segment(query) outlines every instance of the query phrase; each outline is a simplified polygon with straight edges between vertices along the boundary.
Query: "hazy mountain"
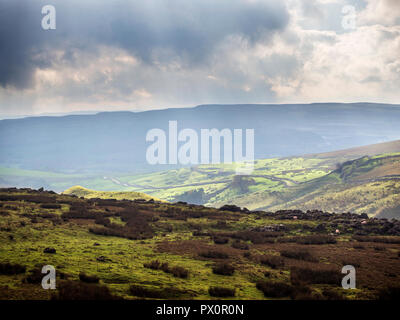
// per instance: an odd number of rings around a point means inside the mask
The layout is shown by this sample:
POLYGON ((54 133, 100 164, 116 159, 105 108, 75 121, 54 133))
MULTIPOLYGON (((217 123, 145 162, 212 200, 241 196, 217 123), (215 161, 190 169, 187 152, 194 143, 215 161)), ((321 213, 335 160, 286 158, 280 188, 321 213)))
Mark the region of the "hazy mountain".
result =
POLYGON ((160 166, 156 167, 148 165, 145 158, 147 148, 150 144, 145 139, 147 131, 154 128, 161 128, 167 132, 169 120, 178 120, 178 129, 191 128, 200 133, 200 129, 244 129, 251 128, 255 130, 255 155, 257 159, 312 153, 320 153, 393 140, 400 138, 400 105, 372 104, 368 103, 342 104, 327 103, 327 104, 293 105, 207 105, 183 109, 170 109, 140 112, 111 112, 92 115, 74 115, 59 117, 35 117, 0 121, 0 166, 46 171, 87 173, 102 172, 134 172, 167 169, 172 166, 160 166))

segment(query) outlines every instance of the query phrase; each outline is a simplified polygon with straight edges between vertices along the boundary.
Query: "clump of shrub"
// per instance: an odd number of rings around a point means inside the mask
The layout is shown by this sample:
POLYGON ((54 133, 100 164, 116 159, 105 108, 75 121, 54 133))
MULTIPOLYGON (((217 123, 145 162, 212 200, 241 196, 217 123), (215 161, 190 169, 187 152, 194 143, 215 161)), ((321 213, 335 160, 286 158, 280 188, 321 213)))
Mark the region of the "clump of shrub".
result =
POLYGON ((38 221, 37 217, 32 217, 31 219, 30 217, 30 222, 33 224, 39 223, 39 219, 38 221))
POLYGON ((291 295, 290 295, 293 300, 321 300, 322 298, 322 296, 321 295, 317 293, 312 291, 308 286, 293 286, 292 289, 291 295))
POLYGON ((335 244, 337 241, 335 237, 333 237, 335 236, 314 234, 314 235, 301 236, 283 237, 278 238, 277 242, 284 243, 295 243, 309 245, 316 245, 331 244, 335 244))
POLYGON ((235 205, 223 205, 219 210, 223 211, 240 212, 241 210, 241 208, 235 205))
POLYGON ((130 293, 135 296, 140 297, 145 297, 150 298, 161 299, 166 298, 166 296, 165 292, 159 289, 157 289, 149 288, 137 285, 132 285, 130 288, 130 293))
POLYGON ((44 276, 44 274, 42 274, 42 272, 41 268, 36 268, 32 270, 31 270, 30 274, 24 278, 23 282, 31 284, 37 284, 41 283, 44 276))
POLYGON ((249 246, 245 243, 241 242, 237 240, 233 242, 231 246, 234 248, 242 250, 249 250, 249 246))
POLYGON ((204 236, 210 236, 210 233, 208 232, 197 231, 193 231, 192 235, 197 237, 204 236))
POLYGON ((54 254, 56 253, 56 249, 50 247, 46 247, 48 248, 45 248, 43 252, 45 253, 54 254))
POLYGON ((62 281, 58 286, 58 293, 51 298, 54 300, 115 300, 119 298, 113 295, 112 295, 108 287, 74 281, 62 281))
POLYGON ((18 211, 19 209, 19 207, 18 206, 10 205, 5 205, 4 208, 10 210, 14 211, 18 211))
POLYGON ((7 211, 3 210, 0 210, 0 216, 9 216, 10 215, 7 211))
POLYGON ((398 236, 385 237, 383 236, 368 236, 354 235, 352 238, 357 241, 360 242, 374 242, 379 243, 396 244, 400 244, 400 237, 398 236))
POLYGON ((228 223, 227 225, 226 221, 218 220, 214 227, 218 229, 224 229, 228 228, 228 223))
POLYGON ((170 273, 174 276, 180 278, 184 278, 182 279, 188 278, 189 272, 188 270, 182 267, 176 266, 169 269, 169 273, 170 273))
POLYGON ((61 209, 61 205, 59 204, 48 203, 44 203, 40 205, 41 208, 46 209, 61 209))
POLYGON ((80 281, 87 283, 99 283, 99 278, 96 276, 91 276, 84 273, 80 273, 79 276, 80 281))
POLYGON ((253 255, 249 252, 245 252, 243 253, 243 257, 244 257, 248 259, 250 259, 252 256, 253 255))
POLYGON ((165 272, 165 273, 169 273, 176 277, 183 278, 187 278, 189 275, 189 271, 186 269, 182 267, 177 266, 171 267, 168 266, 170 265, 166 262, 162 263, 161 262, 157 260, 153 260, 152 262, 142 264, 146 268, 148 268, 154 270, 161 270, 165 272))
POLYGON ((131 285, 130 288, 130 293, 134 296, 146 298, 161 299, 168 299, 175 298, 179 297, 182 293, 180 290, 173 288, 164 288, 158 289, 137 285, 131 285))
POLYGON ((281 251, 281 256, 292 259, 307 261, 314 262, 318 260, 307 250, 301 249, 287 249, 281 251))
POLYGON ((161 263, 157 260, 153 260, 153 261, 146 263, 143 264, 144 267, 147 268, 155 270, 159 270, 161 265, 161 263))
POLYGON ((264 255, 259 258, 260 263, 268 266, 272 268, 273 269, 282 268, 285 264, 284 260, 283 258, 279 256, 269 255, 264 255))
POLYGON ((235 295, 235 289, 223 287, 210 287, 208 291, 211 297, 234 297, 235 295))
POLYGON ((19 264, 1 263, 0 264, 0 274, 5 275, 12 275, 24 273, 26 272, 26 267, 19 264))
POLYGON ((340 285, 341 281, 341 274, 339 271, 331 269, 313 269, 306 267, 292 267, 290 271, 290 278, 292 284, 305 284, 303 283, 312 284, 329 284, 340 285))
POLYGON ((327 244, 334 244, 338 242, 334 236, 324 235, 310 235, 308 236, 303 236, 295 237, 296 239, 296 243, 301 244, 314 244, 318 245, 327 244))
POLYGON ((122 226, 110 223, 108 219, 102 219, 98 218, 96 222, 102 223, 105 227, 93 227, 89 229, 89 232, 99 235, 110 236, 114 236, 126 238, 132 240, 140 240, 149 239, 153 237, 155 233, 149 222, 154 222, 155 216, 150 214, 143 213, 135 207, 127 207, 122 211, 118 213, 121 219, 126 224, 122 226))
POLYGON ((228 259, 229 257, 229 255, 227 253, 218 251, 212 251, 211 250, 204 252, 200 253, 200 256, 211 259, 228 259))
POLYGON ((290 295, 291 299, 296 300, 346 300, 346 299, 341 293, 336 290, 332 288, 326 288, 322 290, 322 293, 315 291, 313 291, 310 287, 301 285, 303 286, 294 286, 292 287, 292 291, 290 295))
POLYGON ((95 223, 101 225, 108 227, 112 225, 111 224, 109 217, 99 216, 95 218, 95 223))
MULTIPOLYGON (((63 221, 59 215, 51 213, 41 213, 43 214, 35 215, 30 215, 31 219, 34 218, 41 217, 39 218, 47 219, 53 222, 53 224, 61 224, 63 221)), ((24 215, 27 216, 27 214, 24 215)), ((29 214, 28 215, 29 217, 29 214)))
POLYGON ((22 201, 35 203, 39 204, 40 203, 50 203, 54 201, 54 197, 51 196, 37 195, 17 194, 19 195, 0 195, 0 201, 22 201))
POLYGON ((140 228, 132 228, 126 227, 114 226, 109 228, 105 227, 93 227, 89 229, 89 233, 90 232, 94 234, 106 236, 113 236, 125 238, 132 240, 142 240, 152 238, 154 234, 152 230, 145 230, 141 231, 140 228))
POLYGON ((223 237, 217 237, 219 236, 215 237, 214 238, 213 240, 215 244, 227 244, 229 242, 229 238, 223 237))
POLYGON ((254 244, 260 244, 273 243, 275 242, 275 238, 283 235, 283 233, 281 232, 266 232, 247 230, 245 231, 240 231, 232 234, 231 237, 235 239, 246 241, 250 241, 254 244))
POLYGON ((234 274, 235 268, 231 265, 227 263, 222 263, 215 265, 212 269, 213 273, 216 274, 220 275, 231 276, 234 274))
POLYGON ((283 282, 271 281, 259 280, 256 285, 257 289, 258 289, 263 292, 266 297, 272 297, 276 298, 287 297, 291 295, 293 291, 293 287, 289 284, 283 282))
POLYGON ((162 263, 161 262, 159 269, 167 273, 171 272, 170 271, 169 264, 166 262, 162 263))
POLYGON ((95 217, 92 212, 89 211, 85 204, 72 204, 69 211, 67 212, 63 212, 61 216, 64 220, 73 219, 94 219, 95 217))

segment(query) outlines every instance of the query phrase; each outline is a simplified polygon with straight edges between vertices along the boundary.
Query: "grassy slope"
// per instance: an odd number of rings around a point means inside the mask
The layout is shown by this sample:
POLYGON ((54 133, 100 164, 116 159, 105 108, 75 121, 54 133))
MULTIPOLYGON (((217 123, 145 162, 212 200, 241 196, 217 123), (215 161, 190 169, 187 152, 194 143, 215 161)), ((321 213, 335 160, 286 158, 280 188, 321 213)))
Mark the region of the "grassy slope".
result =
MULTIPOLYGON (((244 190, 240 188, 240 183, 235 185, 232 184, 236 175, 235 167, 232 165, 220 164, 222 165, 201 165, 190 168, 182 168, 178 170, 173 170, 145 175, 137 176, 123 176, 118 178, 121 182, 137 186, 137 190, 171 201, 186 191, 199 189, 202 188, 209 197, 205 202, 212 206, 218 203, 229 202, 235 196, 242 194, 244 190)), ((334 166, 335 161, 322 159, 307 159, 299 157, 294 158, 276 159, 265 159, 256 161, 253 173, 245 178, 254 182, 246 188, 246 193, 251 193, 259 191, 281 191, 287 187, 322 176, 328 173, 334 166)))
POLYGON ((202 165, 192 168, 187 168, 137 176, 125 176, 117 178, 122 182, 137 186, 138 190, 172 201, 181 200, 191 202, 192 198, 182 199, 182 194, 203 188, 205 195, 204 203, 209 206, 219 207, 227 203, 231 203, 251 209, 261 209, 291 207, 295 204, 307 208, 314 206, 303 197, 312 193, 318 201, 322 200, 326 206, 320 209, 338 210, 339 206, 343 210, 365 211, 372 215, 377 215, 386 208, 391 208, 400 202, 395 194, 397 185, 395 179, 390 183, 390 177, 397 178, 400 174, 400 164, 399 160, 400 150, 400 141, 385 143, 320 154, 306 155, 302 157, 257 160, 252 175, 246 177, 248 186, 242 186, 234 183, 235 171, 234 165, 202 165), (350 201, 356 193, 361 191, 367 195, 362 198, 363 204, 357 206, 350 201), (338 164, 358 159, 360 160, 349 163, 343 168, 342 176, 335 172, 338 164), (332 195, 340 190, 340 199, 336 195, 331 201, 332 195), (380 181, 384 177, 387 181, 380 181), (292 204, 295 199, 299 200, 292 204), (381 153, 385 155, 376 156, 381 153))
POLYGON ((97 198, 103 199, 130 200, 142 199, 147 200, 152 200, 159 201, 160 199, 148 195, 140 192, 136 192, 130 191, 132 192, 104 191, 98 191, 87 189, 83 187, 79 186, 74 186, 64 191, 63 194, 70 195, 74 195, 79 197, 83 197, 88 199, 97 198))
MULTIPOLYGON (((392 198, 395 203, 399 201, 398 196, 398 188, 400 181, 400 153, 387 154, 369 157, 364 157, 343 163, 340 167, 322 178, 316 179, 302 185, 298 188, 306 190, 308 194, 303 191, 298 191, 297 195, 306 199, 306 202, 311 201, 315 203, 321 202, 331 202, 332 209, 336 204, 336 210, 341 210, 340 208, 346 207, 355 212, 360 212, 366 209, 370 214, 374 213, 379 214, 380 206, 383 205, 385 198, 392 198)), ((325 206, 320 209, 329 210, 325 206)), ((296 201, 299 204, 303 201, 296 201)))
MULTIPOLYGON (((275 210, 288 208, 309 209, 318 209, 330 211, 349 211, 359 213, 365 212, 373 216, 381 214, 385 210, 394 208, 400 204, 399 194, 400 160, 400 153, 390 153, 347 161, 337 169, 338 158, 303 158, 297 157, 282 159, 269 159, 257 161, 253 174, 242 178, 239 182, 234 183, 235 173, 225 166, 200 166, 195 169, 180 169, 179 172, 173 171, 164 172, 159 175, 144 176, 137 178, 125 179, 134 183, 151 185, 153 176, 156 180, 157 185, 166 186, 164 190, 146 189, 147 192, 165 199, 191 201, 191 197, 180 199, 182 193, 192 190, 204 189, 206 205, 218 207, 228 203, 251 209, 275 210), (187 182, 184 187, 173 185, 168 186, 173 175, 185 176, 187 182), (201 185, 190 186, 191 181, 199 181, 201 185), (217 183, 223 179, 227 180, 223 183, 217 183)), ((347 156, 341 155, 341 161, 346 160, 354 154, 354 150, 347 156)))
MULTIPOLYGON (((310 234, 310 228, 319 224, 318 220, 290 220, 252 214, 238 214, 207 208, 191 208, 183 206, 167 204, 147 204, 141 205, 147 213, 154 212, 160 219, 152 224, 156 231, 154 238, 143 240, 130 240, 118 237, 96 235, 88 232, 88 228, 94 225, 94 221, 74 219, 54 224, 50 219, 38 217, 42 214, 60 215, 69 211, 70 204, 62 204, 61 209, 42 209, 39 204, 27 201, 0 201, 2 211, 8 214, 0 214, 0 262, 18 263, 28 267, 28 271, 36 267, 48 264, 55 266, 58 274, 62 272, 68 275, 70 280, 77 281, 80 272, 98 276, 103 284, 107 285, 113 293, 127 299, 136 298, 129 293, 129 285, 135 284, 151 288, 172 287, 186 292, 180 298, 191 299, 211 299, 207 291, 210 286, 222 286, 236 289, 236 299, 264 299, 263 293, 256 289, 255 282, 259 279, 266 279, 264 275, 266 271, 270 273, 269 280, 289 282, 289 267, 305 264, 301 261, 286 259, 284 268, 273 269, 243 255, 245 251, 231 248, 232 238, 227 245, 214 245, 210 236, 194 237, 192 233, 198 225, 206 232, 232 232, 251 228, 257 226, 283 224, 290 228, 286 235, 310 234), (229 252, 229 262, 235 266, 236 270, 233 276, 214 275, 211 270, 215 260, 199 258, 198 253, 205 247, 211 247, 215 250, 229 252), (188 269, 190 274, 188 279, 181 279, 160 271, 143 268, 143 263, 151 261, 155 259, 188 269), (183 209, 190 212, 214 213, 215 217, 190 218, 185 221, 168 218, 159 214, 166 212, 168 208, 183 209), (43 249, 50 246, 57 250, 57 254, 44 254, 43 249), (215 224, 219 221, 226 221, 228 225, 220 229, 215 224), (99 256, 104 256, 108 259, 105 263, 96 261, 99 256), (173 231, 167 233, 162 229, 167 225, 171 226, 173 231), (35 223, 26 214, 38 216, 35 223)), ((271 243, 254 245, 248 241, 250 255, 268 254, 279 255, 280 250, 289 248, 310 250, 320 261, 306 265, 317 267, 321 265, 334 268, 340 273, 342 261, 351 254, 361 265, 357 272, 357 280, 358 290, 341 290, 338 286, 312 285, 314 292, 322 292, 327 286, 351 298, 368 299, 378 286, 399 283, 399 278, 390 278, 387 274, 400 272, 396 258, 400 249, 396 244, 384 244, 385 250, 376 251, 373 243, 365 243, 362 251, 354 249, 347 233, 338 237, 338 244, 306 246, 289 243, 271 243)), ((0 299, 49 299, 51 290, 42 290, 39 284, 28 284, 21 282, 25 275, 0 275, 0 299)), ((52 197, 52 201, 46 199, 45 203, 53 202, 64 203, 65 201, 82 204, 88 201, 63 195, 50 195, 40 192, 41 196, 52 197)), ((108 206, 102 207, 89 204, 94 217, 102 212, 111 213, 113 209, 108 206)), ((17 190, 6 195, 27 194, 17 190)))

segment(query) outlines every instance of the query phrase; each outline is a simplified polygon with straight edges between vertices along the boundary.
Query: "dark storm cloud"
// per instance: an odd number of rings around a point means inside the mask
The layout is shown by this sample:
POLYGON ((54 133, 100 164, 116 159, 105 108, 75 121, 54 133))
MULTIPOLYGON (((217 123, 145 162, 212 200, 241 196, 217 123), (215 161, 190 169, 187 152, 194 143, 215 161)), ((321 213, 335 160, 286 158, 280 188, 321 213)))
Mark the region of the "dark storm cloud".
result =
POLYGON ((74 63, 73 47, 89 51, 96 50, 97 45, 107 45, 125 49, 149 64, 154 63, 154 51, 168 52, 160 59, 166 59, 179 57, 188 67, 205 63, 215 47, 229 35, 240 35, 252 43, 265 40, 274 31, 284 29, 289 19, 285 6, 279 1, 211 0, 181 0, 95 1, 91 0, 85 1, 71 0, 67 1, 19 0, 0 0, 0 86, 13 86, 19 88, 31 87, 33 71, 38 67, 42 68, 54 64, 51 53, 60 48, 64 53, 63 59, 74 63), (41 29, 41 7, 48 4, 54 5, 57 11, 57 30, 45 31, 41 29))
POLYGON ((32 51, 35 46, 35 40, 38 34, 34 25, 33 15, 30 15, 28 10, 26 10, 25 5, 23 1, 10 1, 0 0, 0 85, 4 86, 8 84, 14 85, 20 87, 25 87, 29 85, 31 77, 32 67, 32 51), (30 32, 30 36, 25 36, 30 32))

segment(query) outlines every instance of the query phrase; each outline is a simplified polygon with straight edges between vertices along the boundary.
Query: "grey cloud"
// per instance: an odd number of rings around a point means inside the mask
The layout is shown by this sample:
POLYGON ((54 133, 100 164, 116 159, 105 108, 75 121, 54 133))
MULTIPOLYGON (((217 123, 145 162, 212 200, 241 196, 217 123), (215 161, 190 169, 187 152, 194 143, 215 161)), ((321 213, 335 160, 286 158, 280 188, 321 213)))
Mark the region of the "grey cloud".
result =
POLYGON ((18 88, 26 88, 32 86, 33 72, 37 67, 42 68, 51 66, 55 62, 48 53, 60 48, 65 51, 63 58, 74 64, 73 48, 90 51, 95 51, 98 45, 109 45, 127 50, 147 64, 153 64, 156 50, 167 50, 171 55, 157 56, 158 59, 169 59, 169 57, 179 57, 188 67, 205 64, 214 48, 229 35, 240 35, 252 43, 262 41, 275 31, 285 29, 289 19, 286 8, 281 1, 199 0, 168 0, 96 1, 92 0, 84 1, 73 0, 65 1, 52 1, 57 10, 57 30, 45 31, 41 29, 41 8, 49 2, 42 0, 0 0, 0 87, 12 86, 18 88))

